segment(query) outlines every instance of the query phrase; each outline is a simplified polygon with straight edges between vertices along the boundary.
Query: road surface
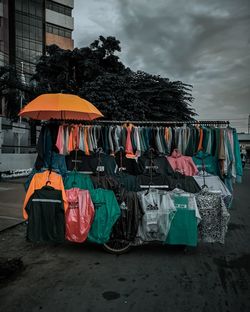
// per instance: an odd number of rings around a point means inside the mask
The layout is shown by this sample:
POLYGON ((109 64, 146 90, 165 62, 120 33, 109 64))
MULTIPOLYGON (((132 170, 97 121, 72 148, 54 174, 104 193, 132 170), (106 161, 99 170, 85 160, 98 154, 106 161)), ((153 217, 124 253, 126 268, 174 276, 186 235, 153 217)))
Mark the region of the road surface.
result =
POLYGON ((12 259, 19 256, 23 266, 17 263, 16 273, 2 279, 0 286, 0 310, 11 312, 60 311, 103 312, 107 311, 120 312, 126 311, 137 312, 186 311, 213 312, 250 311, 250 170, 249 166, 244 169, 245 174, 243 184, 235 186, 235 197, 231 214, 231 220, 225 245, 200 243, 198 247, 193 249, 188 249, 186 253, 181 249, 158 246, 149 246, 137 247, 124 255, 116 256, 105 253, 101 246, 86 243, 82 245, 72 244, 66 244, 58 246, 49 245, 35 246, 25 241, 25 223, 0 234, 0 257, 12 259))

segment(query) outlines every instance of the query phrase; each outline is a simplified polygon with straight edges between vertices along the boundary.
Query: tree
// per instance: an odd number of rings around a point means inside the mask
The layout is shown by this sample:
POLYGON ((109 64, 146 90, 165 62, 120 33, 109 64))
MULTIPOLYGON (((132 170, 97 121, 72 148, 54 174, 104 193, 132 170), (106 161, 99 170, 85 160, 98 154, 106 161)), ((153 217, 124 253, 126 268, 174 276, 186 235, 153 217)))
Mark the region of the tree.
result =
POLYGON ((88 100, 100 109, 106 119, 131 120, 190 120, 196 115, 191 105, 193 98, 191 94, 192 86, 185 84, 180 81, 171 81, 167 78, 149 74, 142 71, 134 72, 129 68, 124 66, 116 54, 121 51, 120 42, 114 37, 106 37, 101 36, 87 47, 76 48, 72 51, 68 50, 64 50, 55 45, 48 46, 46 52, 39 60, 36 67, 36 72, 32 79, 36 83, 30 87, 27 96, 29 100, 43 93, 55 93, 60 92, 76 94, 88 100))
MULTIPOLYGON (((18 75, 14 66, 10 65, 11 66, 6 66, 0 67, 0 99, 4 99, 4 101, 6 105, 6 113, 5 111, 6 116, 13 120, 17 119, 17 115, 20 107, 16 104, 20 102, 20 98, 24 92, 30 92, 30 88, 22 81, 22 76, 18 75)), ((25 105, 25 100, 23 102, 25 105)))

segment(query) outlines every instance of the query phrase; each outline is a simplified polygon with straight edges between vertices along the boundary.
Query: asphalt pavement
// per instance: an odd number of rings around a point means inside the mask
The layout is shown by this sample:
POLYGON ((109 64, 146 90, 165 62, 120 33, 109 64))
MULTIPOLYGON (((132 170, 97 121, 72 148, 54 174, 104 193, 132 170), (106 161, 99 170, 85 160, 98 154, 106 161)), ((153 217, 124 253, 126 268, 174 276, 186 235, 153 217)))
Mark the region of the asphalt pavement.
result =
POLYGON ((177 247, 153 246, 134 247, 129 253, 119 256, 112 255, 105 252, 101 246, 86 243, 82 244, 45 245, 37 245, 26 242, 25 237, 26 224, 22 224, 0 233, 0 258, 9 259, 10 269, 0 272, 0 311, 17 312, 53 311, 88 312, 122 311, 141 312, 182 311, 217 312, 250 311, 250 170, 249 165, 244 170, 244 176, 243 183, 235 186, 234 201, 231 212, 231 219, 225 245, 199 243, 198 247, 185 250, 177 247))

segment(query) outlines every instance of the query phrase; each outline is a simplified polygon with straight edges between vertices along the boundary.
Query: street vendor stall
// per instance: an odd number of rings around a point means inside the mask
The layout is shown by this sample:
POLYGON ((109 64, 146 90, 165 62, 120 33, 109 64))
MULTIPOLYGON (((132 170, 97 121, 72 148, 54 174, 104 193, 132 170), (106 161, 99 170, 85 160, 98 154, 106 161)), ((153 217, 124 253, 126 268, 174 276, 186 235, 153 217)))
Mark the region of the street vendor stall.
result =
MULTIPOLYGON (((237 133, 227 122, 221 121, 192 122, 174 121, 159 122, 151 121, 90 121, 103 115, 91 105, 86 115, 78 110, 77 114, 65 108, 60 111, 47 109, 47 116, 43 111, 29 113, 28 104, 20 114, 44 120, 38 144, 38 156, 33 171, 26 184, 27 192, 23 207, 24 218, 28 220, 28 239, 36 242, 45 241, 62 242, 66 240, 78 243, 88 240, 105 246, 107 250, 116 253, 126 252, 132 245, 158 242, 162 244, 197 246, 199 241, 214 243, 224 243, 226 234, 233 194, 233 183, 241 180, 242 170, 237 133), (56 120, 50 120, 52 115, 56 120)), ((70 99, 69 95, 49 95, 47 99, 57 98, 58 102, 70 99)))

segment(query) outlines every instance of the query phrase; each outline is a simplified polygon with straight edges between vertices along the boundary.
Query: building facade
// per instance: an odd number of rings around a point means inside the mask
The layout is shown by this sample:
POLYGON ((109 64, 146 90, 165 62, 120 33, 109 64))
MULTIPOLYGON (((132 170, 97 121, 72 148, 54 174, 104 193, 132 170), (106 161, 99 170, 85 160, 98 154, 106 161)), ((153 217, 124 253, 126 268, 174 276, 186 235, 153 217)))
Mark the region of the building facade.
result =
MULTIPOLYGON (((21 81, 27 83, 35 71, 37 61, 45 52, 46 45, 55 44, 64 49, 74 49, 74 43, 72 37, 72 32, 74 28, 74 20, 72 16, 72 12, 74 5, 74 0, 0 0, 0 66, 11 65, 17 70, 17 74, 21 76, 21 81)), ((6 107, 6 98, 3 91, 0 100, 0 116, 5 115, 6 107)))
POLYGON ((34 72, 37 61, 41 55, 45 53, 45 46, 55 44, 64 49, 73 49, 74 45, 72 38, 72 33, 74 26, 74 21, 72 15, 72 10, 74 6, 74 0, 0 0, 0 66, 11 64, 14 65, 19 72, 23 69, 25 76, 31 76, 34 72))

